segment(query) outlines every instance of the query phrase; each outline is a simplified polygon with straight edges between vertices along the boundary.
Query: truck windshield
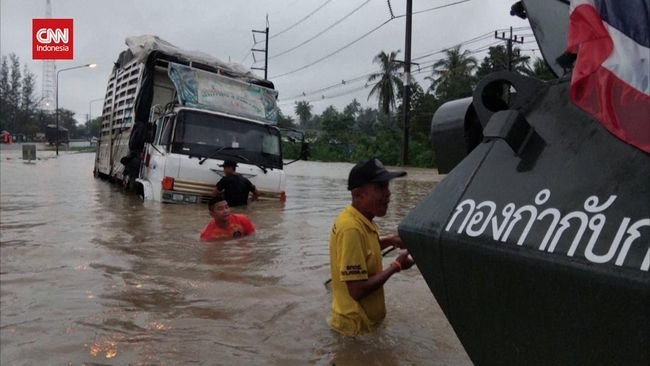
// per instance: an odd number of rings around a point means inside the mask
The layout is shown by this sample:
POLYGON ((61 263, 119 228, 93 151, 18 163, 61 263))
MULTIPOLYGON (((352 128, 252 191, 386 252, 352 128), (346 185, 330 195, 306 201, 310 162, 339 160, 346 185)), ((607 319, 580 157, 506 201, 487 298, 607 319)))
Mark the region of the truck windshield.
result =
POLYGON ((247 163, 269 168, 275 168, 282 169, 282 159, 279 130, 272 126, 206 113, 188 110, 182 110, 178 113, 171 147, 173 153, 182 154, 198 157, 204 157, 235 160, 243 163, 247 163))

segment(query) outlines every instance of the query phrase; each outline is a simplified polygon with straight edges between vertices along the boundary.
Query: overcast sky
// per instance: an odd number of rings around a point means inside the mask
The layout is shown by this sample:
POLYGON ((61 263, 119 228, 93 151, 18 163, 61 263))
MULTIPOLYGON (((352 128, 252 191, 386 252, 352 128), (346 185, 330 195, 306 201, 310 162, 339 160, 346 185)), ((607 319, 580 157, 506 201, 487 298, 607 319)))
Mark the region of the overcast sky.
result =
MULTIPOLYGON (((370 88, 364 86, 368 74, 379 70, 373 59, 380 51, 402 50, 397 58, 404 59, 406 0, 241 0, 235 1, 213 0, 110 0, 52 0, 52 18, 74 18, 74 60, 61 60, 56 63, 58 69, 97 62, 97 68, 72 70, 59 75, 59 107, 75 111, 78 122, 84 122, 90 109, 93 118, 99 115, 103 102, 93 100, 103 98, 108 78, 119 52, 126 48, 125 37, 151 33, 183 49, 204 51, 225 61, 240 62, 249 68, 254 63, 250 50, 253 45, 252 29, 265 30, 267 14, 270 30, 268 76, 279 92, 280 107, 285 114, 292 115, 295 100, 309 100, 314 107, 314 112, 319 113, 329 105, 334 105, 340 111, 355 97, 364 106, 377 107, 377 98, 367 99, 370 88), (395 18, 391 20, 389 5, 395 18)), ((431 74, 430 65, 442 55, 436 51, 470 40, 463 48, 472 50, 480 62, 488 45, 498 44, 493 35, 494 30, 512 27, 529 42, 521 46, 530 55, 539 55, 527 22, 508 14, 514 0, 413 0, 412 60, 421 64, 412 66, 416 80, 428 87, 424 77, 431 74)), ((0 0, 0 51, 4 56, 14 52, 37 78, 37 97, 41 94, 42 62, 31 59, 31 19, 45 17, 46 0, 0 0)), ((263 60, 263 54, 259 52, 256 59, 263 60)), ((262 41, 256 48, 265 48, 262 41)), ((254 66, 263 67, 262 60, 254 66)))

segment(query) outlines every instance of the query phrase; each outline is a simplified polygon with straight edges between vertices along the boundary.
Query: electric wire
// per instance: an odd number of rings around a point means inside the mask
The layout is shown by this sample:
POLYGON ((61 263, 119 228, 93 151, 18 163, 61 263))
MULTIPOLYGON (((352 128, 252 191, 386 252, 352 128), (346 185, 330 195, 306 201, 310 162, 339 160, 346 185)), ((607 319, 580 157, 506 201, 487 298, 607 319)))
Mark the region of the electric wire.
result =
MULTIPOLYGON (((321 88, 307 92, 296 94, 285 100, 295 100, 299 98, 321 93, 333 89, 352 84, 360 80, 366 79, 373 74, 381 71, 380 69, 376 69, 375 71, 355 77, 321 88)), ((435 52, 432 52, 425 55, 414 58, 414 59, 421 59, 435 54, 444 52, 455 47, 470 44, 485 39, 485 35, 492 35, 494 32, 488 32, 486 33, 459 43, 450 47, 443 48, 435 52)), ((500 43, 501 41, 497 40, 472 50, 468 50, 470 54, 476 54, 486 50, 500 43)), ((418 68, 423 69, 433 66, 431 65, 443 58, 439 58, 437 59, 421 62, 420 61, 418 68), (432 64, 428 66, 424 65, 432 64)), ((411 74, 417 74, 421 73, 420 71, 416 71, 411 74)))
MULTIPOLYGON (((304 98, 304 97, 346 85, 352 84, 356 81, 361 80, 373 73, 369 73, 364 75, 339 83, 307 93, 303 93, 290 98, 288 98, 278 103, 278 106, 284 106, 292 104, 299 98, 310 103, 318 103, 324 101, 333 99, 358 92, 371 86, 370 84, 365 83, 361 86, 334 94, 316 96, 309 98, 304 98)), ((420 69, 411 73, 413 75, 418 75, 427 72, 431 72, 436 62, 445 58, 438 58, 436 59, 430 60, 420 65, 420 69)), ((497 40, 487 45, 481 46, 475 49, 469 50, 469 55, 478 54, 501 42, 497 40)))
POLYGON ((323 34, 330 30, 343 21, 370 2, 372 0, 366 0, 366 1, 341 18, 332 24, 308 39, 293 47, 274 55, 270 56, 268 59, 270 60, 288 53, 312 41, 323 34))
MULTIPOLYGON (((326 59, 336 54, 368 36, 378 30, 391 21, 399 18, 407 16, 404 14, 386 20, 377 26, 356 39, 352 41, 332 52, 308 64, 298 68, 281 74, 276 75, 269 77, 275 79, 295 73, 301 71, 321 62, 326 59)), ((428 9, 427 11, 444 8, 450 6, 455 5, 466 2, 471 0, 462 0, 455 2, 451 3, 442 5, 434 8, 428 9)))
POLYGON ((331 2, 331 0, 327 0, 319 6, 314 10, 306 16, 301 19, 295 23, 286 28, 279 32, 274 34, 274 35, 269 37, 269 39, 272 39, 292 29, 303 22, 308 19, 326 5, 331 2))
POLYGON ((393 19, 388 19, 377 26, 360 37, 352 41, 340 48, 308 64, 293 70, 286 72, 282 74, 271 76, 271 78, 278 78, 295 73, 299 71, 303 70, 323 61, 324 60, 334 55, 347 48, 366 37, 379 29, 390 22, 393 19))
MULTIPOLYGON (((413 15, 419 14, 435 10, 446 7, 470 1, 471 0, 463 0, 455 3, 446 4, 442 6, 434 7, 418 11, 412 12, 412 16, 413 15)), ((395 16, 397 17, 401 17, 406 15, 399 15, 401 16, 395 16)))

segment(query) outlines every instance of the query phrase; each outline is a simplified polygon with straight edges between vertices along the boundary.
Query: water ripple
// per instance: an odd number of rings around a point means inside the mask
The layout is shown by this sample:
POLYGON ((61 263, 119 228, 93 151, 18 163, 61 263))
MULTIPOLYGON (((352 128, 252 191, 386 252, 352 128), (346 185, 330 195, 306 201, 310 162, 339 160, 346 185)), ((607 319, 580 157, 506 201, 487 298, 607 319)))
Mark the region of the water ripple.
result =
MULTIPOLYGON (((224 242, 204 243, 197 240, 200 231, 210 218, 204 205, 164 205, 142 200, 92 176, 94 154, 62 154, 57 158, 29 164, 5 159, 4 150, 0 167, 1 292, 0 363, 11 365, 61 364, 130 365, 175 364, 274 364, 278 365, 383 364, 427 364, 466 365, 471 364, 417 269, 393 277, 385 287, 388 315, 383 325, 366 339, 343 340, 331 331, 325 323, 332 295, 322 287, 329 274, 329 232, 336 215, 351 201, 346 182, 351 163, 298 162, 287 167, 287 202, 261 201, 232 211, 248 214, 258 230, 253 236, 224 242)), ((393 192, 387 217, 376 219, 383 234, 394 232, 401 218, 435 185, 438 175, 428 170, 409 170, 409 176, 390 185, 393 192)))

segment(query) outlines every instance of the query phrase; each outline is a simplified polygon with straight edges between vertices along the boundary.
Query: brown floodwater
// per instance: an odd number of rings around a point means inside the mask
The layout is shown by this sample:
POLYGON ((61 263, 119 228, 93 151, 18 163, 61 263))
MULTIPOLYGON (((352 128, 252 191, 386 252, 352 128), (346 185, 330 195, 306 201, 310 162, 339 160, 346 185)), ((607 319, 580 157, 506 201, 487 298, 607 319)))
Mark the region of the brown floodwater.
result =
MULTIPOLYGON (((247 238, 207 244, 198 241, 198 233, 209 219, 206 207, 199 205, 171 205, 144 201, 92 176, 94 154, 64 152, 56 159, 53 152, 39 151, 40 160, 30 164, 19 159, 19 149, 0 151, 0 364, 9 365, 467 365, 471 363, 417 268, 394 275, 385 286, 388 317, 374 333, 359 338, 342 337, 330 330, 326 323, 331 296, 322 283, 329 278, 328 237, 333 219, 350 200, 345 181, 351 165, 344 163, 299 162, 287 167, 287 204, 265 201, 255 202, 243 210, 256 225, 257 233, 247 238)), ((407 178, 391 182, 392 197, 388 215, 377 220, 383 234, 394 233, 401 218, 440 180, 434 170, 410 169, 407 178)), ((386 264, 396 255, 393 251, 385 260, 386 264)))

